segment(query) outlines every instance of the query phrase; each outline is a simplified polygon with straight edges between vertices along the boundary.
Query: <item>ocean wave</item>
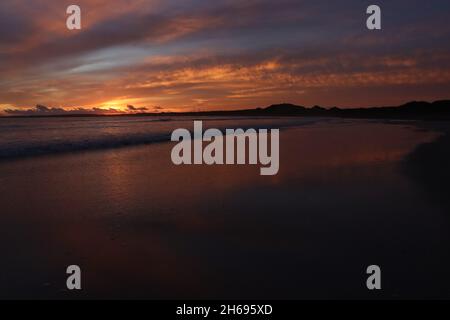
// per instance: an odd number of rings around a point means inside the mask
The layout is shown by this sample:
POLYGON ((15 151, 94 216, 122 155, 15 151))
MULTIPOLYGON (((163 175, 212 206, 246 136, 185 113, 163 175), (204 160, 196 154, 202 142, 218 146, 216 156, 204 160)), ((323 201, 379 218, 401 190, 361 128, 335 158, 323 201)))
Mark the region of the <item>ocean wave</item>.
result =
MULTIPOLYGON (((135 146, 170 141, 172 131, 182 126, 192 132, 192 125, 185 125, 185 121, 191 122, 195 119, 178 119, 172 123, 172 119, 164 118, 157 119, 146 119, 129 121, 110 119, 104 119, 84 122, 80 125, 78 118, 71 121, 46 121, 39 124, 33 121, 26 120, 20 123, 9 123, 10 126, 23 126, 19 129, 13 127, 11 131, 3 130, 3 134, 0 138, 0 161, 37 156, 74 152, 99 150, 135 146), (160 122, 149 126, 144 123, 148 122, 160 122)), ((253 118, 243 119, 214 118, 200 119, 204 122, 204 129, 215 128, 222 130, 226 128, 258 129, 283 128, 303 126, 317 122, 319 120, 291 119, 257 119, 253 118)))
POLYGON ((124 147, 170 141, 170 134, 144 134, 142 135, 119 136, 111 137, 107 137, 85 140, 39 142, 27 143, 21 143, 12 145, 0 146, 0 161, 3 160, 13 159, 36 156, 71 152, 99 150, 124 147))

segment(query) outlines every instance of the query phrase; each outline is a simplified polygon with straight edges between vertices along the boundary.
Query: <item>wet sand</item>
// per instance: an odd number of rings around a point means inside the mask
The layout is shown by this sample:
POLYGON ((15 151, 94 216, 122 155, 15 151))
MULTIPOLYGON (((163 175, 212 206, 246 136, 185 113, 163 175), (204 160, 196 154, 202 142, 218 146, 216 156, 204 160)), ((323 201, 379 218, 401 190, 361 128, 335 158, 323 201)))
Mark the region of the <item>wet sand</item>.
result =
POLYGON ((447 205, 430 196, 429 188, 411 173, 424 169, 419 160, 409 158, 423 145, 438 140, 439 132, 431 130, 425 131, 412 122, 392 124, 360 120, 340 120, 332 123, 321 122, 300 128, 281 130, 280 174, 272 177, 259 175, 259 166, 175 166, 170 161, 171 142, 134 147, 41 157, 0 163, 0 248, 2 255, 0 270, 0 298, 235 298, 275 298, 450 298, 450 218, 447 205), (65 268, 71 264, 81 265, 83 278, 81 293, 65 290, 65 268), (372 264, 380 265, 383 273, 381 292, 370 292, 365 288, 366 267, 372 264), (417 164, 405 171, 407 161, 417 164))

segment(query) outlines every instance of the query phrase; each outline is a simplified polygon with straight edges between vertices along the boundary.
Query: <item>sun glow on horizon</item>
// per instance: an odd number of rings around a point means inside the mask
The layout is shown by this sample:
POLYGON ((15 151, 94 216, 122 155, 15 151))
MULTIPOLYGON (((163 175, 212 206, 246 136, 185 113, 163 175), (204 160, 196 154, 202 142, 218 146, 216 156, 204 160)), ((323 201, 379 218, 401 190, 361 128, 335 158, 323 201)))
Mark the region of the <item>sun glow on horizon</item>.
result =
POLYGON ((172 1, 158 1, 158 6, 148 6, 148 0, 117 0, 114 6, 105 6, 106 1, 83 1, 82 7, 87 16, 81 32, 68 32, 65 27, 65 11, 55 8, 54 1, 43 0, 23 11, 19 0, 10 0, 7 5, 0 4, 0 21, 7 22, 8 32, 0 34, 1 52, 0 113, 12 115, 80 113, 107 114, 150 112, 177 112, 248 109, 286 102, 304 106, 340 107, 344 108, 398 105, 407 101, 431 101, 448 99, 450 80, 450 56, 448 52, 448 25, 444 23, 450 4, 440 5, 433 9, 428 5, 422 9, 431 10, 436 17, 431 21, 422 17, 419 1, 406 13, 399 7, 391 6, 392 14, 406 15, 408 19, 391 20, 393 32, 360 32, 366 26, 360 18, 354 18, 353 1, 318 3, 314 1, 283 1, 275 6, 263 1, 250 2, 217 0, 213 2, 193 0, 175 10, 172 1), (415 21, 415 32, 411 32, 411 21, 415 21), (433 37, 428 36, 431 28, 436 31, 433 37), (330 19, 329 11, 334 11, 335 19, 330 19), (341 21, 338 28, 335 21, 341 21))

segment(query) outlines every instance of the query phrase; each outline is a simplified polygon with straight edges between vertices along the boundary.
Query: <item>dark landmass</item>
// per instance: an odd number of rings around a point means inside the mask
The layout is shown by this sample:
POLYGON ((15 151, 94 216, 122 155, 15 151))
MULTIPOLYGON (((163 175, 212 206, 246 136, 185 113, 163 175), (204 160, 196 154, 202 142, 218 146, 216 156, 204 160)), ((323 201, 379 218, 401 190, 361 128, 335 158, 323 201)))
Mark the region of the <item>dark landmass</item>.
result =
MULTIPOLYGON (((350 108, 350 109, 334 107, 330 108, 324 108, 319 106, 315 106, 311 108, 286 103, 274 105, 268 107, 252 109, 236 110, 189 112, 150 112, 110 114, 108 115, 102 114, 91 114, 75 113, 71 112, 54 114, 50 112, 42 112, 36 111, 33 115, 31 110, 27 114, 19 115, 15 114, 1 117, 88 117, 111 116, 290 116, 313 117, 365 118, 379 119, 444 120, 450 120, 450 100, 442 100, 433 102, 424 102, 414 101, 398 106, 373 107, 365 108, 350 108)), ((45 110, 53 110, 45 107, 45 110)), ((35 109, 42 110, 42 107, 35 109)))
MULTIPOLYGON (((421 144, 407 156, 403 160, 401 164, 402 171, 410 178, 424 189, 432 200, 436 203, 445 207, 446 210, 450 210, 450 199, 448 195, 449 191, 450 171, 450 128, 446 127, 447 128, 435 127, 434 130, 441 132, 441 135, 435 140, 428 143, 421 144)), ((434 128, 422 128, 425 129, 432 129, 434 128)))

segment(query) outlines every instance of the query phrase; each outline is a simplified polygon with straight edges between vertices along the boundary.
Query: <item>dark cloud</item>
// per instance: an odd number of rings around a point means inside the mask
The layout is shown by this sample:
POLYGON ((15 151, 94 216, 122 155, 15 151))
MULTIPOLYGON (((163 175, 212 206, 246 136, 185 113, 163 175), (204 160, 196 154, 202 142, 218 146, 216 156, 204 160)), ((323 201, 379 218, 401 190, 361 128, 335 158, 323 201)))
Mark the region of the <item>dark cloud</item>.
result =
POLYGON ((95 115, 102 114, 121 114, 125 113, 125 112, 112 108, 101 108, 97 107, 91 108, 81 108, 81 107, 69 110, 61 108, 50 108, 42 105, 38 105, 34 108, 28 109, 7 109, 4 111, 7 115, 16 116, 40 116, 63 115, 87 115, 91 114, 95 115))
POLYGON ((143 112, 148 110, 148 108, 146 107, 135 107, 132 105, 127 105, 127 109, 130 111, 138 111, 143 112))
MULTIPOLYGON (((0 4, 0 54, 3 52, 7 52, 13 49, 16 45, 20 45, 31 33, 35 32, 35 26, 32 17, 27 17, 16 11, 11 9, 6 2, 2 1, 0 4)), ((5 54, 2 58, 6 58, 5 54)))

